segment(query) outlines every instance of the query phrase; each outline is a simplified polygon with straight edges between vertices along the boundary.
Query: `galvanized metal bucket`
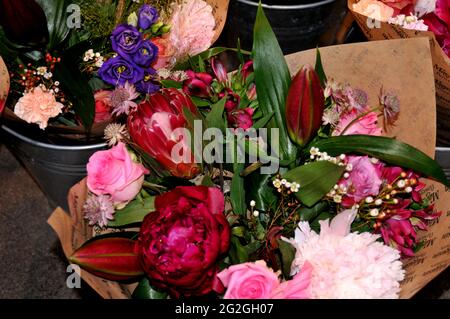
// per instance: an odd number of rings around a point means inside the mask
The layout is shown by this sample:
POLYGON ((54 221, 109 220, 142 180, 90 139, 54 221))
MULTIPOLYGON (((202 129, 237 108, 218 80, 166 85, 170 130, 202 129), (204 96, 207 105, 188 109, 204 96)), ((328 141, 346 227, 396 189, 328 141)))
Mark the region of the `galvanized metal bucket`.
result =
POLYGON ((86 176, 86 165, 91 155, 97 151, 106 148, 106 144, 104 143, 90 145, 74 146, 55 145, 37 141, 23 135, 5 125, 0 125, 0 136, 2 141, 5 145, 18 159, 28 171, 47 197, 51 206, 55 208, 59 206, 67 210, 67 195, 70 188, 86 176))
POLYGON ((448 180, 450 181, 450 148, 448 147, 437 147, 436 150, 436 155, 435 159, 441 166, 443 168, 448 180))

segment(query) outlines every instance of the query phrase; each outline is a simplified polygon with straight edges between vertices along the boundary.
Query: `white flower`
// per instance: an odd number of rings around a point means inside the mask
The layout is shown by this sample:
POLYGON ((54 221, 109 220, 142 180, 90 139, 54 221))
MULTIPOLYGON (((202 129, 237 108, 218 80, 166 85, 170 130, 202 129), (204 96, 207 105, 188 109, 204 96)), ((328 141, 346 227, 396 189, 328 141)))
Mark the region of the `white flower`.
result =
POLYGON ((122 141, 126 138, 128 139, 129 138, 129 134, 127 130, 125 125, 121 125, 116 123, 111 123, 105 128, 104 133, 104 139, 108 141, 108 145, 111 147, 122 141))

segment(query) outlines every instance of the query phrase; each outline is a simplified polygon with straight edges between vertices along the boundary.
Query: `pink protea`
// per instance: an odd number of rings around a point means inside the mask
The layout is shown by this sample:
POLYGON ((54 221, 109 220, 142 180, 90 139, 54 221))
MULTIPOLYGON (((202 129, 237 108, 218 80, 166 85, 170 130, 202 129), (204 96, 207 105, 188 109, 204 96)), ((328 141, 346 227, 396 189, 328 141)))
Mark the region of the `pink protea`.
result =
POLYGON ((293 274, 307 263, 312 265, 311 292, 312 298, 332 299, 371 298, 397 298, 400 290, 400 282, 404 277, 404 272, 398 251, 378 241, 379 236, 367 232, 359 234, 350 232, 350 227, 356 215, 357 210, 347 210, 340 213, 332 220, 320 221, 321 230, 320 235, 311 230, 309 223, 301 222, 295 232, 295 238, 288 240, 296 249, 296 254, 293 264, 293 274))

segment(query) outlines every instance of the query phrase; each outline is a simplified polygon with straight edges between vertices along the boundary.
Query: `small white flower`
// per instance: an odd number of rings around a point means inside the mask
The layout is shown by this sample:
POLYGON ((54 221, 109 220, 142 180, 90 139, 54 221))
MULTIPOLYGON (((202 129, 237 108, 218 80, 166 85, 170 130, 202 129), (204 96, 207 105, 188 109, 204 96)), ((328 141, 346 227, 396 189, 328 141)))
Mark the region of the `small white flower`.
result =
POLYGON ((347 171, 345 174, 344 172, 344 178, 347 179, 351 176, 350 175, 347 171))
POLYGON ((335 195, 333 198, 334 202, 337 203, 341 203, 342 201, 342 196, 339 195, 335 195))
POLYGON ((375 199, 375 205, 380 206, 382 204, 382 200, 381 199, 377 199, 376 201, 375 199))
POLYGON ((375 158, 370 158, 370 160, 372 164, 376 164, 379 163, 379 159, 375 158))
POLYGON ((371 210, 370 210, 369 214, 373 217, 375 217, 379 215, 379 210, 375 208, 371 210))
POLYGON ((51 72, 47 72, 44 74, 44 78, 46 79, 50 79, 54 76, 53 75, 51 72))
POLYGON ((287 181, 286 179, 282 179, 281 182, 282 185, 284 185, 288 182, 287 181))
POLYGON ((373 197, 369 196, 365 199, 365 202, 369 204, 373 202, 374 201, 373 197))
POLYGON ((37 70, 38 75, 41 75, 42 76, 46 74, 47 72, 47 67, 43 66, 42 67, 38 67, 37 70))
POLYGON ((400 188, 403 188, 407 185, 406 184, 405 180, 400 180, 397 182, 397 186, 400 188))
POLYGON ((290 182, 286 182, 285 187, 287 188, 291 188, 291 184, 292 185, 290 182))
POLYGON ((413 191, 412 187, 408 187, 404 190, 408 193, 411 193, 413 191))
POLYGON ((353 170, 353 165, 351 164, 347 164, 346 166, 346 170, 350 172, 351 171, 353 170))
POLYGON ((250 200, 250 205, 251 207, 255 207, 256 205, 256 203, 253 199, 251 202, 250 200))
POLYGON ((59 81, 55 81, 54 84, 55 86, 59 86, 60 84, 60 82, 59 81))
POLYGON ((259 212, 260 211, 257 210, 253 211, 253 215, 254 217, 258 217, 259 216, 259 212))

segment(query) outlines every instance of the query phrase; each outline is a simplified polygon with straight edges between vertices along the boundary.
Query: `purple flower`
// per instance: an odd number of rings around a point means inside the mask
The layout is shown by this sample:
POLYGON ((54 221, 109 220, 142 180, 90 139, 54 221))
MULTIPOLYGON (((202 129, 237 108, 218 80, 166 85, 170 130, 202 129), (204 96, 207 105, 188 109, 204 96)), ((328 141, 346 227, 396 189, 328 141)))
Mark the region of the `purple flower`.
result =
POLYGON ((140 47, 143 41, 141 33, 137 30, 134 26, 126 24, 121 24, 116 27, 112 33, 111 37, 112 45, 113 50, 123 57, 131 57, 140 47))
POLYGON ((158 54, 158 47, 150 41, 144 41, 133 56, 132 58, 134 63, 135 63, 139 66, 145 67, 149 67, 151 63, 155 60, 158 54))
POLYGON ((145 30, 149 28, 151 26, 157 21, 159 17, 157 9, 147 4, 145 4, 139 9, 138 16, 138 24, 140 28, 145 30))
POLYGON ((153 81, 153 77, 156 73, 156 71, 152 68, 148 68, 145 72, 143 79, 135 84, 136 89, 139 93, 146 94, 151 94, 159 90, 160 86, 153 81))
POLYGON ((103 81, 114 86, 121 85, 123 86, 126 82, 133 84, 143 79, 144 77, 144 70, 133 63, 126 60, 119 56, 110 59, 105 62, 98 72, 99 75, 103 81))

